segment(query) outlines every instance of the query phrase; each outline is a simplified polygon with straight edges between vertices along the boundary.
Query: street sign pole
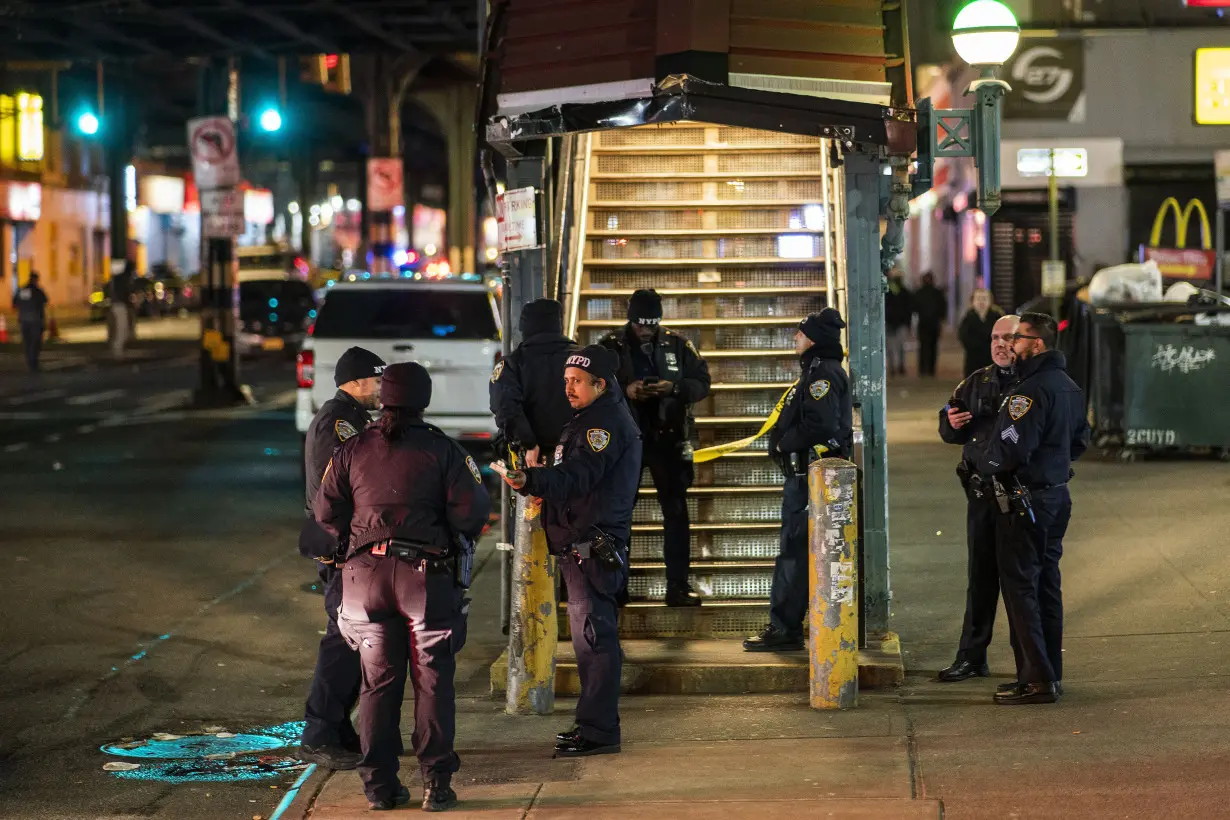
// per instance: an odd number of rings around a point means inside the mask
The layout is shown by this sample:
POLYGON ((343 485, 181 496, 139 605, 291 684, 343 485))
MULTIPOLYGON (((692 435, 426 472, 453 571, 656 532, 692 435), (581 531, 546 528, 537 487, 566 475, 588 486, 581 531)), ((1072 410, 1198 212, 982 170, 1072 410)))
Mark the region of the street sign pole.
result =
MULTIPOLYGON (((1053 265, 1060 263, 1059 220, 1058 173, 1056 165, 1056 157, 1055 148, 1050 148, 1049 155, 1048 197, 1049 233, 1049 259, 1053 265)), ((1057 294, 1052 292, 1051 312, 1057 323, 1060 319, 1060 308, 1062 300, 1062 290, 1057 294)))

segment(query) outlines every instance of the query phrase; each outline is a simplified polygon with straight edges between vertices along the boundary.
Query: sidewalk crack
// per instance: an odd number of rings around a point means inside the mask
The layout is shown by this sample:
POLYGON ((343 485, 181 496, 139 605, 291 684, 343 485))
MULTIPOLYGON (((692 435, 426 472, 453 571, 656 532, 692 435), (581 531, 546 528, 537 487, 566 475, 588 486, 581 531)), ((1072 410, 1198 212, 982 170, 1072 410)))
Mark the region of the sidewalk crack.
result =
POLYGON ((531 797, 529 803, 520 816, 520 820, 525 820, 534 807, 539 796, 545 785, 545 783, 540 783, 531 797))

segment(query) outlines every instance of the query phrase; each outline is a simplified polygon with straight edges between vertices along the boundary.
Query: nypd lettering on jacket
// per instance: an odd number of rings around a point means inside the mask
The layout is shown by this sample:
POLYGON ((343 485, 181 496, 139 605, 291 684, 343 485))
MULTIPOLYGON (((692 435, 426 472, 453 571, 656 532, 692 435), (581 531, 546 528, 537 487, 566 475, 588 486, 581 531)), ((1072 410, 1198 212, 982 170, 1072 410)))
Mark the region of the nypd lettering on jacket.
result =
POLYGON ((595 527, 627 544, 630 537, 631 517, 641 473, 642 443, 640 433, 625 403, 617 393, 607 390, 589 406, 578 411, 564 429, 551 466, 526 469, 527 484, 518 492, 543 499, 543 522, 549 546, 557 552, 588 538, 595 527))

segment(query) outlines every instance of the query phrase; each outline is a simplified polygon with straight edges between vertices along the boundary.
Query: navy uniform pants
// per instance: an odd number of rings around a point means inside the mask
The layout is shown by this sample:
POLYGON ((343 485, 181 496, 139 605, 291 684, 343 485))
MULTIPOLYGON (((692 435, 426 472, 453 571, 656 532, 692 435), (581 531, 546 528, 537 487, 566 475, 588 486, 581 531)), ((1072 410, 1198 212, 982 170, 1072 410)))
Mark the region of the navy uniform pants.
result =
POLYGON ((690 569, 690 522, 687 501, 687 493, 694 479, 694 466, 692 461, 683 457, 679 442, 666 441, 656 442, 644 448, 643 465, 649 469, 663 516, 664 540, 663 550, 667 583, 679 584, 688 582, 690 569))
POLYGON ((342 599, 342 572, 335 567, 317 562, 317 568, 324 589, 325 609, 329 619, 325 634, 319 644, 317 661, 305 709, 305 726, 302 743, 307 746, 341 746, 357 748, 358 736, 350 720, 350 714, 358 699, 361 679, 360 658, 339 632, 337 618, 342 599))
POLYGON ((19 321, 23 348, 28 369, 33 372, 39 370, 39 361, 44 331, 44 325, 41 320, 35 321, 19 321))
POLYGON ((1018 681, 1025 683, 1043 683, 1062 680, 1063 671, 1062 654, 1063 612, 1059 563, 1062 556, 1062 543, 1071 514, 1071 500, 1067 485, 1031 493, 1034 517, 1014 512, 999 517, 997 553, 1002 591, 1012 634, 1018 681))
POLYGON ((992 498, 969 499, 967 511, 968 580, 964 620, 957 658, 976 665, 986 664, 988 647, 991 641, 1000 595, 1000 582, 997 558, 997 542, 996 527, 1000 516, 992 498))
POLYGON ((770 624, 780 631, 793 636, 802 635, 808 606, 808 492, 807 475, 786 477, 783 488, 779 553, 776 560, 770 595, 770 624))
POLYGON ((576 722, 582 738, 598 744, 620 744, 619 692, 623 657, 618 635, 616 597, 626 581, 626 570, 607 571, 591 558, 579 563, 573 555, 566 555, 559 560, 568 594, 567 607, 571 637, 577 661, 581 690, 576 709, 576 722))
POLYGON ((454 750, 456 714, 455 695, 456 655, 465 644, 468 603, 447 562, 408 561, 362 553, 348 560, 343 567, 343 596, 339 626, 346 639, 358 648, 362 669, 362 683, 359 700, 360 732, 363 758, 357 766, 369 801, 389 800, 398 790, 399 757, 403 751, 400 721, 408 667, 415 698, 412 743, 426 782, 458 772, 461 762, 454 750))

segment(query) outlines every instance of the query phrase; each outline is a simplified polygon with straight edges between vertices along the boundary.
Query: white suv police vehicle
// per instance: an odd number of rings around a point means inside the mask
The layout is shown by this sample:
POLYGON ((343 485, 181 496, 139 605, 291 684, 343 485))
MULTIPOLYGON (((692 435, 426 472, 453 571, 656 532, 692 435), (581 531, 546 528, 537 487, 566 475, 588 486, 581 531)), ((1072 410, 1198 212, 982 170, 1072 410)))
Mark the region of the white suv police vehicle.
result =
POLYGON ((389 363, 416 361, 429 371, 433 383, 432 400, 424 418, 464 444, 489 446, 497 428, 489 409, 489 378, 501 354, 501 324, 495 296, 486 285, 455 280, 431 281, 380 280, 376 281, 340 282, 329 288, 314 325, 297 358, 298 394, 296 408, 296 429, 304 437, 314 413, 336 392, 333 375, 338 358, 346 349, 357 345, 373 352, 389 363))

